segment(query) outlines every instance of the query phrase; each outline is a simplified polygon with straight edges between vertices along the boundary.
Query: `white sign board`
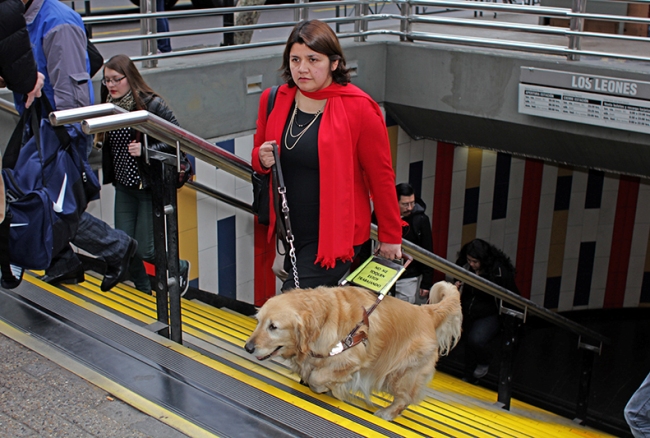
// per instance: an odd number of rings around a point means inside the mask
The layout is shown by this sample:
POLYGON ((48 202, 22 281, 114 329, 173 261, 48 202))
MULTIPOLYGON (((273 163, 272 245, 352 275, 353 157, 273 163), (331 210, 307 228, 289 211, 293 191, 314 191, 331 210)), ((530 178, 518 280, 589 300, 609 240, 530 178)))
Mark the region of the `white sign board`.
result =
POLYGON ((521 83, 519 85, 518 104, 519 113, 567 121, 594 125, 650 134, 650 84, 646 82, 627 80, 522 67, 521 83))

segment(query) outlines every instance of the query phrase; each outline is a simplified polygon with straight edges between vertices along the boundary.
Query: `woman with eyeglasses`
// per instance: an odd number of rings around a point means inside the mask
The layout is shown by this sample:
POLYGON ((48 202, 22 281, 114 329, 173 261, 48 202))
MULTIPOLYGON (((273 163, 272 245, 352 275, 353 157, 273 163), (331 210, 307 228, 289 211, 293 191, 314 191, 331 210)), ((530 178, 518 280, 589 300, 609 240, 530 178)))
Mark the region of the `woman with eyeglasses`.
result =
MULTIPOLYGON (((267 119, 267 106, 270 93, 267 89, 261 96, 251 165, 258 173, 268 173, 275 162, 272 152, 273 144, 277 145, 284 178, 294 238, 299 287, 335 286, 349 268, 353 259, 370 235, 370 194, 378 215, 379 253, 389 259, 401 258, 401 227, 397 202, 394 195, 394 175, 389 141, 383 115, 378 105, 364 92, 350 82, 350 74, 337 36, 327 24, 317 20, 299 22, 292 31, 285 46, 281 71, 285 83, 278 88, 274 106, 267 119)), ((282 291, 295 287, 290 258, 286 255, 284 269, 290 274, 283 284, 282 291)), ((276 214, 271 208, 269 240, 273 237, 276 214)))
MULTIPOLYGON (((138 248, 130 267, 131 278, 138 290, 151 294, 151 286, 149 277, 144 267, 143 260, 152 263, 155 257, 151 192, 152 176, 152 167, 145 162, 143 155, 141 133, 131 128, 128 127, 104 133, 102 143, 102 163, 104 184, 112 183, 115 188, 115 207, 114 212, 115 228, 123 230, 130 236, 138 241, 138 248)), ((127 55, 119 54, 109 59, 104 67, 101 91, 101 100, 115 105, 128 111, 145 110, 177 125, 177 120, 164 100, 148 86, 134 64, 127 55)), ((181 294, 186 293, 189 283, 189 261, 180 260, 180 286, 181 294)), ((148 140, 148 148, 175 154, 176 149, 151 137, 148 140)))

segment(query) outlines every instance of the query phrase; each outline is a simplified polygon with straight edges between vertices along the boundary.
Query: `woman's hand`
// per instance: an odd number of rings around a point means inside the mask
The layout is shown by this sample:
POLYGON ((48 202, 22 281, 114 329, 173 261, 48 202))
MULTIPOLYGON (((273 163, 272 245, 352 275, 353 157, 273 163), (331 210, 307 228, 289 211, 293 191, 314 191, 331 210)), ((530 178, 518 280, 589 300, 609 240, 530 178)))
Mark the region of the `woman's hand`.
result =
POLYGON ((260 146, 258 155, 261 165, 265 168, 270 168, 275 164, 275 160, 273 154, 273 146, 278 144, 274 141, 267 141, 260 146))
POLYGON ((134 157, 138 157, 141 156, 142 147, 140 142, 132 141, 128 146, 128 150, 130 155, 134 157))
POLYGON ((392 260, 401 259, 402 257, 401 244, 391 244, 379 242, 378 254, 383 257, 387 259, 392 260))

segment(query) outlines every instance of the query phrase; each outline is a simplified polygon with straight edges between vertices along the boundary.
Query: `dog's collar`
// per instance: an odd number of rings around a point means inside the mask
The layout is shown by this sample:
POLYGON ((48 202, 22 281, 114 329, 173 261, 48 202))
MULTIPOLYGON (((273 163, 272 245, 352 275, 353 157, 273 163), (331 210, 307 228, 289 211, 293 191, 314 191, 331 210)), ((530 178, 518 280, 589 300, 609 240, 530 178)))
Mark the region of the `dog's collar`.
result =
POLYGON ((337 355, 367 340, 368 339, 367 332, 369 329, 369 317, 371 314, 382 300, 384 296, 383 294, 379 294, 376 301, 367 312, 363 307, 363 318, 342 341, 339 341, 326 356, 310 352, 310 355, 315 358, 323 358, 337 355), (367 331, 359 332, 358 331, 364 324, 368 329, 367 331))

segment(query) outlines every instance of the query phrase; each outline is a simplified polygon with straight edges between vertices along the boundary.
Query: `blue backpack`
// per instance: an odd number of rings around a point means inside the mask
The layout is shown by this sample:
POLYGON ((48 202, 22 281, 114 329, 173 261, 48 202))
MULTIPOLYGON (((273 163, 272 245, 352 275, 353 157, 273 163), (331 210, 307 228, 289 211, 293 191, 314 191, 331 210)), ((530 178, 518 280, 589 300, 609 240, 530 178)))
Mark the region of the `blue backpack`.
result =
POLYGON ((6 219, 0 226, 0 247, 9 247, 1 256, 3 286, 9 284, 5 279, 11 275, 8 264, 28 269, 47 269, 53 258, 75 237, 80 218, 90 200, 97 199, 101 187, 96 175, 89 166, 86 154, 87 137, 77 124, 54 128, 47 118, 40 115, 51 113, 51 106, 44 95, 36 100, 29 110, 25 110, 5 152, 2 171, 6 192, 6 219))

